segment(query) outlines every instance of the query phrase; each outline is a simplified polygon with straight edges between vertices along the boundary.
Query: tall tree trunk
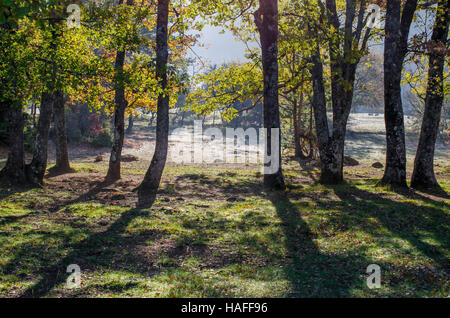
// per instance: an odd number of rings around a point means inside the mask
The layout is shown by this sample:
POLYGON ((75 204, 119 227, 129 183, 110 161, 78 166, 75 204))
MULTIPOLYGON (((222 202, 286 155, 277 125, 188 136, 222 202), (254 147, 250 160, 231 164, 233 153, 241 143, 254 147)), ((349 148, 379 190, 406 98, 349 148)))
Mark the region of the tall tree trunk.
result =
POLYGON ((54 92, 45 92, 42 94, 41 101, 40 112, 35 139, 33 157, 31 163, 26 168, 27 177, 30 183, 37 185, 42 185, 47 165, 48 151, 48 140, 53 107, 56 98, 54 92))
POLYGON ((134 117, 131 113, 128 119, 128 126, 126 132, 127 135, 131 134, 133 130, 134 122, 134 117))
POLYGON ((395 187, 407 187, 406 180, 406 156, 405 133, 401 92, 401 75, 404 59, 407 52, 407 44, 409 31, 412 20, 417 4, 417 0, 407 0, 402 11, 401 9, 402 5, 400 0, 389 0, 387 4, 385 28, 384 67, 385 112, 386 140, 387 149, 386 154, 386 168, 381 182, 395 187))
POLYGON ((265 168, 271 165, 277 169, 273 174, 272 168, 269 170, 265 169, 264 178, 264 186, 272 190, 285 189, 284 177, 282 173, 281 156, 281 137, 280 124, 279 103, 278 80, 278 0, 259 0, 259 8, 254 15, 256 25, 259 31, 261 44, 264 84, 263 104, 264 110, 264 127, 267 131, 266 142, 266 157, 273 157, 272 154, 278 151, 278 162, 272 162, 266 163, 270 160, 265 160, 265 168), (272 145, 272 129, 278 130, 278 140, 272 145))
POLYGON ((325 1, 328 21, 334 27, 333 35, 329 37, 329 47, 331 78, 331 98, 333 114, 332 128, 331 135, 328 126, 328 122, 326 110, 326 101, 324 84, 323 67, 319 44, 316 44, 315 53, 312 58, 313 64, 312 76, 313 80, 313 107, 316 126, 316 131, 321 163, 321 175, 320 182, 326 184, 337 184, 343 182, 343 165, 346 129, 352 103, 356 69, 361 55, 365 52, 370 34, 370 28, 367 28, 360 46, 361 35, 364 28, 365 1, 360 2, 358 15, 356 13, 357 1, 351 0, 346 1, 345 17, 343 27, 339 17, 335 0, 329 0, 325 1), (358 16, 355 31, 354 24, 356 16, 358 16))
POLYGON ((444 90, 443 85, 445 57, 444 51, 447 46, 447 41, 449 22, 450 2, 447 0, 440 0, 437 7, 436 15, 436 19, 431 40, 431 46, 429 54, 429 60, 428 81, 425 102, 425 107, 419 142, 416 154, 411 182, 411 186, 415 188, 430 188, 439 187, 434 172, 434 155, 435 145, 438 133, 441 113, 444 97, 444 90))
POLYGON ((294 124, 294 129, 295 149, 296 157, 304 159, 308 159, 307 158, 303 153, 301 148, 300 139, 301 136, 303 131, 302 128, 302 116, 304 105, 303 79, 303 76, 302 79, 302 83, 300 87, 300 97, 298 101, 297 100, 295 96, 294 99, 294 110, 293 114, 294 124))
POLYGON ((48 140, 53 109, 60 93, 57 88, 57 77, 58 67, 56 63, 55 57, 58 46, 58 41, 64 32, 60 18, 53 7, 49 19, 51 38, 50 49, 51 51, 49 70, 50 77, 45 79, 45 91, 42 93, 41 98, 40 112, 35 139, 33 158, 30 164, 26 166, 26 173, 29 182, 34 185, 42 185, 47 166, 48 152, 48 140))
POLYGON ((144 207, 152 204, 156 196, 166 162, 168 149, 169 121, 169 93, 167 90, 167 73, 168 51, 168 26, 169 0, 158 0, 157 16, 156 37, 156 75, 163 91, 158 97, 157 108, 157 117, 156 140, 155 151, 149 168, 141 184, 138 189, 138 197, 139 199, 138 206, 144 207))
POLYGON ((8 180, 12 184, 22 184, 26 183, 24 152, 24 120, 22 110, 20 107, 15 107, 9 104, 8 117, 8 125, 9 149, 7 162, 4 168, 1 170, 0 175, 8 180))
MULTIPOLYGON (((313 58, 313 67, 312 71, 313 87, 313 100, 312 104, 316 125, 316 129, 321 165, 321 173, 320 182, 324 184, 337 184, 343 182, 343 162, 345 142, 346 128, 351 107, 353 93, 353 89, 346 88, 342 85, 334 83, 333 91, 336 96, 332 99, 333 113, 333 124, 331 136, 329 131, 326 107, 325 89, 323 80, 323 65, 321 61, 320 53, 317 48, 317 51, 313 58)), ((342 74, 333 81, 344 79, 353 87, 356 64, 350 66, 348 74, 342 74)))
POLYGON ((319 48, 318 46, 312 59, 313 65, 311 73, 313 85, 313 96, 312 105, 314 113, 316 131, 321 165, 321 182, 328 183, 329 176, 332 175, 329 167, 330 167, 332 163, 330 137, 326 107, 326 99, 323 75, 323 66, 320 55, 319 48))
POLYGON ((65 102, 66 100, 63 91, 55 91, 54 114, 54 122, 56 130, 56 160, 55 171, 58 173, 65 173, 71 171, 69 160, 68 152, 67 139, 66 124, 65 107, 65 102))
MULTIPOLYGON (((9 146, 7 162, 5 166, 0 172, 0 176, 6 179, 11 184, 23 184, 27 181, 25 168, 24 151, 24 120, 22 108, 23 101, 19 98, 15 100, 11 100, 7 97, 6 100, 0 101, 0 116, 8 115, 8 136, 9 146)), ((1 30, 5 38, 2 37, 2 47, 9 47, 14 39, 14 35, 17 30, 11 26, 8 22, 1 24, 1 30)), ((19 79, 15 71, 6 79, 11 85, 11 92, 17 92, 16 88, 18 84, 19 79)), ((14 70, 16 67, 16 61, 14 57, 11 57, 9 61, 10 70, 14 70)), ((13 95, 19 97, 17 93, 13 95)), ((9 83, 3 83, 8 86, 9 83)))
POLYGON ((37 128, 36 127, 36 121, 37 107, 37 103, 33 101, 32 104, 32 109, 33 125, 33 129, 37 128))
MULTIPOLYGON (((125 128, 125 110, 127 106, 127 102, 125 97, 124 68, 126 53, 125 49, 116 52, 115 71, 115 101, 114 124, 114 138, 110 156, 108 171, 105 180, 107 182, 113 182, 119 180, 121 177, 121 160, 124 138, 125 128)), ((126 5, 130 6, 133 4, 133 0, 127 0, 126 5)), ((123 5, 123 0, 119 0, 119 5, 123 5)))
POLYGON ((302 153, 300 143, 300 126, 298 113, 300 112, 298 110, 299 106, 296 97, 294 97, 293 100, 293 111, 292 115, 294 132, 295 153, 295 157, 298 158, 302 158, 302 153))
POLYGON ((115 68, 116 75, 115 82, 115 102, 114 125, 114 138, 109 163, 109 167, 106 178, 106 181, 111 182, 118 181, 121 177, 121 157, 124 139, 124 130, 125 109, 127 105, 127 102, 125 98, 125 89, 123 79, 123 71, 126 53, 125 51, 118 51, 116 55, 115 68))

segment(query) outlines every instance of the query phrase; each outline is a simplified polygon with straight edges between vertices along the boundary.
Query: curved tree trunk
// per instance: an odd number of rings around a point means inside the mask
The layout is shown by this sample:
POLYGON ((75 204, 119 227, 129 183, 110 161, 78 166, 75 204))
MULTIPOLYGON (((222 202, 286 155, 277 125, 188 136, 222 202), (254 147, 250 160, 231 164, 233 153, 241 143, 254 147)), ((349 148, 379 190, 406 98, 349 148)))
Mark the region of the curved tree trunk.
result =
POLYGON ((35 139, 33 158, 30 164, 26 166, 26 174, 29 182, 34 185, 42 185, 47 166, 48 152, 48 142, 50 127, 54 105, 62 93, 57 88, 57 78, 58 66, 55 57, 58 46, 58 41, 63 34, 63 27, 60 19, 53 9, 49 19, 51 38, 50 48, 51 50, 51 55, 49 58, 49 62, 48 69, 50 76, 45 79, 45 90, 42 94, 41 99, 40 112, 35 139))
MULTIPOLYGON (((353 89, 344 89, 344 86, 334 84, 335 93, 337 96, 333 101, 333 122, 332 133, 330 134, 326 109, 326 99, 323 74, 323 66, 318 49, 313 58, 314 65, 312 70, 313 88, 313 100, 312 105, 314 112, 315 123, 321 166, 321 173, 320 182, 324 184, 340 184, 343 180, 343 163, 346 129, 351 106, 353 93, 353 89)), ((350 71, 346 76, 346 80, 353 85, 354 79, 354 71, 356 64, 350 67, 350 71)))
POLYGON ((167 90, 167 73, 168 51, 168 28, 169 0, 158 0, 156 35, 156 75, 163 91, 158 97, 157 108, 157 117, 156 140, 155 151, 149 168, 141 184, 138 189, 138 206, 143 207, 151 205, 155 199, 167 158, 168 148, 169 122, 169 93, 167 90))
POLYGON ((54 113, 54 122, 56 130, 56 164, 54 170, 58 173, 65 173, 71 171, 69 160, 68 152, 67 139, 66 122, 65 111, 65 102, 66 100, 63 92, 60 91, 55 92, 54 113))
POLYGON ((26 183, 24 152, 24 120, 22 110, 23 109, 9 106, 8 115, 8 124, 9 146, 8 158, 5 167, 1 170, 0 175, 8 180, 12 184, 22 184, 26 183))
POLYGON ((279 34, 278 27, 278 0, 259 0, 259 8, 255 13, 255 22, 260 34, 264 83, 263 105, 264 109, 264 127, 267 132, 266 140, 264 185, 267 189, 274 190, 285 189, 284 177, 282 173, 281 156, 281 140, 278 83, 278 38, 279 34), (274 144, 272 138, 273 130, 278 130, 278 138, 274 139, 274 144), (270 162, 269 158, 273 158, 276 151, 278 154, 277 162, 270 162))
POLYGON ((417 4, 417 0, 407 0, 402 11, 401 0, 389 0, 387 4, 385 28, 384 67, 385 111, 386 137, 386 168, 381 182, 395 187, 407 187, 406 180, 406 156, 405 133, 401 92, 401 75, 404 58, 407 52, 407 44, 409 31, 412 20, 417 4))
POLYGON ((317 47, 312 59, 313 65, 311 72, 313 87, 313 96, 312 105, 314 113, 316 131, 321 165, 321 181, 328 184, 329 174, 330 176, 329 167, 332 161, 330 148, 330 138, 327 115, 326 114, 326 99, 323 75, 323 65, 320 56, 319 48, 317 47))
POLYGON ((40 112, 35 139, 33 158, 30 164, 26 168, 27 177, 30 182, 35 185, 42 185, 47 165, 48 149, 48 140, 53 107, 55 100, 55 93, 49 93, 45 92, 42 94, 41 101, 40 112))
POLYGON ((450 4, 449 0, 440 0, 437 8, 436 19, 431 40, 434 47, 430 49, 429 59, 428 82, 425 103, 425 107, 420 136, 419 142, 416 154, 411 182, 411 186, 415 188, 434 188, 439 186, 434 173, 434 155, 435 145, 438 133, 441 113, 444 97, 443 79, 444 75, 445 54, 441 51, 439 51, 439 47, 446 47, 448 33, 450 4))

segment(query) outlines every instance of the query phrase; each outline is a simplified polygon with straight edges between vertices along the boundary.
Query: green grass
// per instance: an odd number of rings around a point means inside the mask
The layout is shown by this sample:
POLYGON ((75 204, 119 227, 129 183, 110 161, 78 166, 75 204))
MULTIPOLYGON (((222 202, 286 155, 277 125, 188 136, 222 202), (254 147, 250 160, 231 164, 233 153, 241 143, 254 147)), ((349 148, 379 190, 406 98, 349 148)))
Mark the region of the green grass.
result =
MULTIPOLYGON (((139 210, 94 199, 84 202, 73 202, 71 190, 19 189, 0 188, 0 296, 81 297, 397 297, 449 297, 450 216, 449 201, 417 192, 397 193, 376 185, 377 178, 348 176, 346 184, 332 187, 321 186, 309 178, 317 172, 305 172, 288 165, 285 173, 288 189, 286 193, 267 194, 262 190, 260 173, 255 169, 242 170, 211 167, 167 167, 158 199, 150 209, 139 210), (366 269, 369 264, 379 264, 382 270, 381 289, 369 289, 366 284, 366 269), (82 280, 80 288, 68 289, 65 283, 69 263, 81 266, 82 280)), ((102 172, 103 167, 90 164, 74 164, 78 172, 102 172)), ((449 191, 449 182, 440 180, 445 190, 449 191)))

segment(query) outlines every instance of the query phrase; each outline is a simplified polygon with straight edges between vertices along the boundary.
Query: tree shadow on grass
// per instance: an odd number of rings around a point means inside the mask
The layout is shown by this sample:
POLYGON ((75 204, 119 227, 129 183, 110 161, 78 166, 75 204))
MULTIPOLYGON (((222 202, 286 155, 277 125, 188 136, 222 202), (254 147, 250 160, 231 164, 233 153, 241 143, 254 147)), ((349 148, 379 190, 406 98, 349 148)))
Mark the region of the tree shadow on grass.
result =
MULTIPOLYGON (((254 226, 262 228, 270 221, 265 213, 257 210, 243 214, 238 225, 242 231, 242 241, 238 245, 255 247, 255 254, 230 254, 221 245, 217 250, 207 245, 219 233, 231 230, 230 220, 210 212, 196 218, 182 213, 189 223, 182 225, 188 235, 178 237, 181 244, 163 252, 167 255, 176 258, 174 273, 180 276, 180 281, 193 275, 180 269, 182 260, 190 255, 185 249, 194 250, 203 263, 207 259, 206 267, 224 267, 259 258, 270 266, 281 266, 292 287, 288 297, 349 297, 354 296, 353 290, 360 290, 365 287, 366 267, 373 262, 368 255, 364 244, 356 249, 339 249, 336 253, 319 248, 315 240, 317 233, 312 230, 302 215, 305 211, 298 203, 294 204, 285 193, 273 193, 263 194, 261 184, 258 179, 236 182, 233 196, 239 198, 253 195, 267 199, 272 203, 281 222, 282 237, 269 235, 269 240, 284 240, 287 252, 282 258, 273 260, 271 252, 267 250, 268 244, 253 235, 254 226), (217 256, 206 258, 215 252, 217 256)), ((116 249, 127 249, 132 250, 133 246, 146 242, 153 244, 166 234, 162 231, 146 230, 138 235, 124 235, 128 227, 136 217, 149 217, 149 211, 134 209, 124 213, 107 228, 99 232, 87 232, 88 237, 74 244, 64 244, 65 251, 48 252, 50 257, 44 259, 36 266, 39 270, 43 269, 41 279, 22 293, 22 297, 40 297, 48 295, 58 285, 64 282, 67 276, 65 270, 70 263, 79 264, 83 270, 126 269, 133 273, 143 273, 149 277, 162 271, 152 264, 156 259, 145 259, 145 254, 124 258, 116 249)), ((365 191, 350 185, 332 187, 339 200, 317 199, 318 205, 322 205, 326 212, 333 212, 327 221, 321 221, 321 226, 331 231, 336 223, 342 223, 349 227, 358 227, 368 234, 378 235, 374 227, 366 226, 366 221, 370 218, 374 217, 393 234, 408 241, 426 255, 436 260, 440 266, 445 266, 445 255, 439 250, 414 235, 422 230, 432 234, 442 245, 447 246, 449 241, 443 231, 449 219, 437 208, 431 208, 431 213, 411 203, 393 201, 380 195, 365 191), (399 212, 401 217, 391 218, 388 214, 399 212)), ((186 193, 201 192, 212 186, 225 198, 229 196, 229 186, 215 178, 197 183, 186 193)), ((13 272, 22 259, 26 259, 29 253, 39 254, 43 246, 24 245, 6 267, 6 273, 13 272)), ((205 281, 195 282, 195 288, 206 283, 209 295, 222 296, 221 292, 216 290, 205 281)), ((399 270, 410 270, 405 272, 414 279, 424 272, 415 268, 409 269, 400 265, 399 270)), ((70 240, 71 234, 62 232, 55 234, 65 241, 70 240)), ((398 281, 402 284, 406 280, 398 275, 398 281)), ((431 200, 428 204, 439 204, 431 200)))
POLYGON ((360 255, 354 255, 349 253, 342 255, 337 254, 333 255, 321 252, 314 241, 316 235, 304 220, 298 208, 289 199, 285 193, 267 193, 268 198, 275 207, 278 215, 282 222, 282 226, 285 238, 285 245, 288 252, 289 264, 284 266, 284 271, 292 286, 293 290, 289 296, 292 297, 352 297, 351 289, 357 286, 361 286, 365 281, 361 277, 370 263, 366 258, 360 255))
MULTIPOLYGON (((23 194, 33 189, 33 187, 13 185, 9 185, 4 183, 0 180, 0 201, 5 200, 19 193, 23 194)), ((28 217, 39 214, 39 212, 35 211, 34 212, 30 212, 20 215, 10 215, 4 216, 0 215, 0 226, 6 225, 10 223, 16 222, 28 217)))
MULTIPOLYGON (((51 264, 47 267, 46 267, 41 279, 22 293, 21 297, 41 297, 46 295, 57 285, 64 282, 67 276, 64 272, 68 265, 75 263, 76 264, 77 260, 90 259, 98 257, 102 254, 102 247, 108 246, 111 244, 111 240, 119 240, 121 239, 120 235, 131 221, 138 216, 147 215, 145 212, 133 209, 125 212, 112 224, 104 231, 92 234, 74 246, 71 247, 71 252, 60 260, 55 264, 51 264)), ((113 255, 107 255, 105 259, 113 258, 113 255)))
MULTIPOLYGON (((450 262, 444 253, 450 249, 450 235, 447 228, 450 223, 450 216, 436 206, 441 206, 446 209, 450 208, 448 204, 444 202, 438 202, 430 199, 417 193, 412 193, 408 194, 404 191, 402 195, 409 199, 401 201, 395 201, 376 193, 366 191, 349 184, 345 184, 334 188, 335 194, 341 199, 341 203, 337 203, 342 210, 344 205, 346 210, 351 211, 352 216, 364 221, 370 218, 374 218, 385 228, 394 235, 409 242, 413 246, 426 256, 432 259, 446 272, 450 266, 450 262), (409 200, 422 200, 427 206, 413 204, 409 200), (440 246, 431 245, 425 241, 430 238, 434 239, 440 246)), ((366 231, 375 235, 374 231, 374 227, 364 226, 364 222, 359 222, 365 232, 366 231)))

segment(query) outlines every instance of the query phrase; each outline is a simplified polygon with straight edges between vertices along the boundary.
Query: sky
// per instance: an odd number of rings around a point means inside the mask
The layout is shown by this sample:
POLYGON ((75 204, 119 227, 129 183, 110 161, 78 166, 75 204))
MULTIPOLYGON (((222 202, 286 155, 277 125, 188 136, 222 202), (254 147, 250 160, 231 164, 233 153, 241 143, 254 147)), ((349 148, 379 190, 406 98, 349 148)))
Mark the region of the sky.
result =
MULTIPOLYGON (((209 26, 205 26, 201 33, 200 42, 204 44, 204 47, 194 47, 193 49, 197 55, 201 57, 205 63, 213 65, 214 64, 220 65, 224 63, 235 62, 241 62, 245 61, 245 45, 242 43, 235 40, 231 32, 227 31, 224 34, 220 34, 220 28, 209 26)), ((189 57, 196 58, 195 54, 191 50, 189 53, 189 57)))

